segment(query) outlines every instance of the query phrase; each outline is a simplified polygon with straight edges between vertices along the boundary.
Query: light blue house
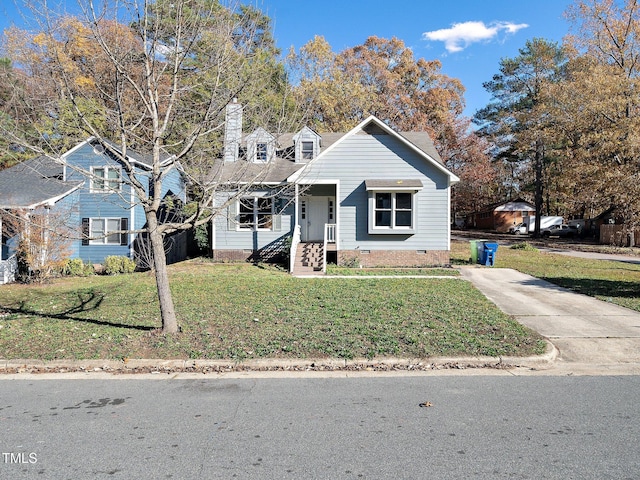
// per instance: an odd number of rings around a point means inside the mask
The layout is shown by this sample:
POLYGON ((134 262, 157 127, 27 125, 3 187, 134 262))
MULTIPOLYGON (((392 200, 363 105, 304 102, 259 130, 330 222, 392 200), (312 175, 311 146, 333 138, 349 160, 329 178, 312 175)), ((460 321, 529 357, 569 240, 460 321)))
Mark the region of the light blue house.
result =
POLYGON ((398 133, 376 118, 371 116, 347 133, 318 134, 307 127, 296 133, 274 135, 261 128, 244 137, 242 133, 241 105, 232 104, 227 107, 226 153, 223 160, 215 167, 221 172, 220 177, 228 181, 229 188, 218 195, 216 208, 225 213, 214 218, 212 246, 214 260, 231 261, 267 258, 279 253, 290 257, 290 270, 296 273, 323 272, 328 260, 343 264, 367 266, 428 266, 447 265, 450 261, 450 189, 459 179, 444 166, 427 132, 398 133))
MULTIPOLYGON (((0 171, 0 209, 32 219, 25 224, 35 225, 33 219, 37 217, 43 235, 56 235, 65 239, 65 248, 69 257, 82 259, 86 263, 100 264, 104 262, 105 257, 113 255, 136 258, 144 244, 136 230, 142 229, 146 223, 143 208, 138 200, 123 168, 97 140, 90 138, 69 150, 58 159, 44 157, 28 160, 5 170, 0 171)), ((165 178, 161 194, 163 198, 172 198, 171 205, 186 201, 186 189, 181 172, 175 166, 165 178)), ((127 158, 136 170, 136 176, 143 184, 148 194, 151 165, 151 159, 128 149, 127 158)), ((9 259, 13 257, 17 232, 10 232, 5 223, 3 234, 2 263, 9 269, 9 259)), ((175 261, 186 256, 186 245, 177 245, 173 257, 175 261)), ((162 220, 171 220, 172 211, 168 208, 162 214, 162 220)), ((8 280, 0 275, 0 282, 8 280)), ((118 149, 114 144, 108 144, 111 148, 118 149)), ((164 160, 169 163, 172 158, 168 157, 164 160)))

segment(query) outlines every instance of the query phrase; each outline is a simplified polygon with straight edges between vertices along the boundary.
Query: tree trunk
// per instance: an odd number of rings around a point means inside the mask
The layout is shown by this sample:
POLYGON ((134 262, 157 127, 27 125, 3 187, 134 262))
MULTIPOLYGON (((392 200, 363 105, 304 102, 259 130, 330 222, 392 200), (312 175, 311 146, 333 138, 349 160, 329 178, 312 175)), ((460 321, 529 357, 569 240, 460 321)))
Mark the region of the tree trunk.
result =
POLYGON ((535 154, 535 207, 536 213, 534 233, 534 238, 538 238, 540 236, 541 216, 543 204, 543 177, 544 155, 544 147, 541 141, 536 141, 535 154))
POLYGON ((148 222, 149 227, 149 236, 152 248, 153 264, 154 269, 162 323, 162 333, 175 333, 179 331, 177 319, 169 283, 166 259, 162 234, 157 230, 157 219, 148 222))

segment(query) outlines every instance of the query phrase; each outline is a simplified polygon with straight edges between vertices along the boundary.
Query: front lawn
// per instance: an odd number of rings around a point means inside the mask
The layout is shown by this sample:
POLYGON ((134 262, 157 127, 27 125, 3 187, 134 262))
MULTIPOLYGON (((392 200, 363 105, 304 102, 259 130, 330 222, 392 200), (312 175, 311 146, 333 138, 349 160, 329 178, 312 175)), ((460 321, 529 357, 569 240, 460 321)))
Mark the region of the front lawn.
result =
POLYGON ((44 286, 7 285, 0 287, 0 357, 7 359, 24 358, 56 359, 127 358, 199 358, 239 360, 253 358, 309 358, 326 357, 351 358, 388 356, 409 357, 484 355, 530 355, 545 350, 540 337, 501 312, 470 284, 462 279, 420 278, 321 278, 299 279, 273 268, 248 265, 216 265, 208 263, 185 262, 170 268, 173 294, 182 329, 180 334, 162 336, 156 330, 160 323, 153 276, 142 273, 110 277, 100 276, 61 279, 44 286))

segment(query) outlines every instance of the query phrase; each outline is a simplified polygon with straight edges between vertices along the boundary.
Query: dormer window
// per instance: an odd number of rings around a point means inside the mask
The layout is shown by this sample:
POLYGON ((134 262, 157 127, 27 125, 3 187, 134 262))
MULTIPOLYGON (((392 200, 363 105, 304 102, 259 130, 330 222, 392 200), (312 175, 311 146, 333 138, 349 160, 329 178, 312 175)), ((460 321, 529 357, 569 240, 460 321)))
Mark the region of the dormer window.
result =
POLYGON ((250 162, 257 163, 266 163, 271 161, 275 157, 276 151, 275 152, 276 146, 275 137, 261 127, 260 127, 246 137, 247 154, 247 158, 250 162))
POLYGON ((297 134, 293 136, 293 140, 295 147, 295 162, 305 162, 313 159, 318 156, 320 149, 320 136, 310 128, 305 126, 297 134))
POLYGON ((314 155, 314 142, 312 141, 302 141, 301 146, 301 150, 302 158, 305 160, 309 160, 313 159, 314 155))
POLYGON ((268 158, 268 147, 267 143, 261 142, 256 144, 256 161, 261 162, 266 162, 268 158))

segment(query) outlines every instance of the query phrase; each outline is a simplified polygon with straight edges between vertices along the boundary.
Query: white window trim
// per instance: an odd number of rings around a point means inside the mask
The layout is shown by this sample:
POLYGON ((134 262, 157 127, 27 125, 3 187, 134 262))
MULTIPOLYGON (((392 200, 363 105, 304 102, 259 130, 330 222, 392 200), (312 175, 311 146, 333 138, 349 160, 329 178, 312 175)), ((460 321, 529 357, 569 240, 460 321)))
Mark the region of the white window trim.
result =
POLYGON ((122 188, 122 171, 121 167, 117 166, 91 166, 90 169, 91 178, 90 176, 90 193, 106 193, 121 192, 122 188), (113 180, 108 180, 108 173, 110 170, 114 170, 118 172, 118 186, 116 189, 108 187, 108 182, 113 180), (95 182, 98 178, 96 174, 94 173, 96 169, 100 169, 104 170, 105 175, 102 180, 103 184, 103 188, 98 188, 95 186, 95 182))
POLYGON ((237 205, 236 209, 238 216, 236 231, 274 231, 275 211, 275 198, 255 196, 245 196, 237 200, 237 205), (260 212, 258 210, 258 200, 268 198, 271 203, 271 226, 268 228, 260 228, 258 225, 258 216, 260 212), (253 222, 251 227, 244 227, 239 218, 241 214, 241 204, 242 200, 248 200, 253 199, 253 222))
POLYGON ((309 160, 313 160, 316 156, 316 144, 317 142, 312 139, 300 139, 300 158, 302 161, 309 160), (305 150, 304 147, 305 144, 311 144, 311 150, 305 150), (310 153, 310 157, 305 159, 305 153, 310 153))
POLYGON ((255 158, 254 163, 268 163, 269 159, 269 152, 270 148, 268 141, 256 141, 255 146, 255 158), (259 158, 263 154, 265 158, 259 158))
POLYGON ((258 127, 255 131, 248 135, 246 139, 247 159, 250 163, 257 163, 261 164, 268 163, 275 157, 276 151, 276 138, 262 127, 258 127), (266 144, 266 159, 258 159, 258 144, 266 144))
POLYGON ((368 230, 370 234, 411 234, 416 233, 417 229, 416 225, 417 213, 417 196, 416 198, 417 191, 414 189, 383 189, 379 190, 370 190, 368 202, 368 222, 369 226, 368 230), (396 214, 396 193, 407 193, 411 195, 411 226, 395 226, 396 214), (383 193, 391 194, 391 226, 375 226, 376 206, 376 195, 383 193))
POLYGON ((94 221, 104 221, 104 229, 101 234, 100 238, 90 239, 89 241, 89 245, 109 246, 117 246, 121 245, 121 240, 119 233, 116 242, 108 242, 109 237, 111 234, 109 233, 108 224, 109 220, 116 221, 117 223, 117 228, 113 231, 118 232, 121 230, 121 217, 89 217, 89 236, 92 237, 93 235, 93 227, 94 221))

